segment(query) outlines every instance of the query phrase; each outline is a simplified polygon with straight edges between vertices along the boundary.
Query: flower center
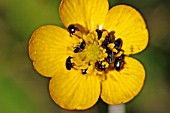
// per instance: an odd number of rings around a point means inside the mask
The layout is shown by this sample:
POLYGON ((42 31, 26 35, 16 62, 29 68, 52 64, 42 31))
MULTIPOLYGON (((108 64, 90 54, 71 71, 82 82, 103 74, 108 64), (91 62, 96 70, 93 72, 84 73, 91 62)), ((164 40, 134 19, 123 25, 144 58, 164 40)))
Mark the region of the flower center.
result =
POLYGON ((86 52, 86 56, 89 61, 97 61, 99 58, 100 54, 102 54, 101 50, 99 49, 99 45, 94 45, 96 44, 92 43, 88 45, 87 48, 86 52))
POLYGON ((124 61, 124 56, 123 52, 125 52, 121 49, 123 42, 119 37, 116 41, 114 35, 114 32, 109 32, 105 30, 102 30, 96 29, 96 31, 94 31, 87 33, 82 28, 77 25, 70 25, 68 28, 69 33, 70 31, 70 36, 75 40, 75 44, 73 48, 73 51, 74 53, 66 59, 66 69, 69 70, 73 69, 80 70, 81 70, 82 74, 92 74, 93 72, 97 72, 97 74, 101 74, 106 73, 111 70, 115 69, 116 71, 120 71, 123 67, 125 62, 124 61))

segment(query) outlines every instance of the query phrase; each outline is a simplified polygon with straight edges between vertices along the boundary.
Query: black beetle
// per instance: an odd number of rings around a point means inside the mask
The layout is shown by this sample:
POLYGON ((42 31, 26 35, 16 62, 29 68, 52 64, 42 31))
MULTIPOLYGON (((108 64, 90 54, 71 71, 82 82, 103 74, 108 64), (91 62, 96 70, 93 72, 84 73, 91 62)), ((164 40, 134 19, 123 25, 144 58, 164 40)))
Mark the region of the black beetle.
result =
POLYGON ((71 24, 72 25, 69 25, 67 29, 70 34, 73 35, 76 31, 80 31, 79 30, 75 25, 71 24))
POLYGON ((98 41, 102 36, 103 31, 98 29, 96 29, 96 30, 98 37, 98 41))
POLYGON ((68 70, 72 70, 70 69, 74 66, 73 65, 71 62, 71 58, 73 58, 69 56, 66 61, 66 69, 68 70))
POLYGON ((103 71, 105 70, 105 65, 102 65, 102 62, 96 62, 95 65, 95 67, 98 69, 96 70, 103 71))
POLYGON ((125 63, 124 60, 124 55, 120 55, 122 56, 115 58, 114 64, 114 68, 118 71, 119 71, 123 68, 125 63))
POLYGON ((114 54, 107 46, 106 51, 107 55, 108 54, 107 58, 104 59, 110 64, 113 62, 114 56, 114 54))
POLYGON ((86 73, 87 69, 82 69, 82 74, 87 74, 87 71, 86 73))
POLYGON ((85 49, 85 44, 86 46, 84 39, 83 41, 79 46, 75 48, 74 53, 77 53, 83 51, 84 47, 85 49))
POLYGON ((119 37, 118 39, 114 41, 115 46, 114 47, 115 49, 120 50, 122 46, 123 42, 119 37))

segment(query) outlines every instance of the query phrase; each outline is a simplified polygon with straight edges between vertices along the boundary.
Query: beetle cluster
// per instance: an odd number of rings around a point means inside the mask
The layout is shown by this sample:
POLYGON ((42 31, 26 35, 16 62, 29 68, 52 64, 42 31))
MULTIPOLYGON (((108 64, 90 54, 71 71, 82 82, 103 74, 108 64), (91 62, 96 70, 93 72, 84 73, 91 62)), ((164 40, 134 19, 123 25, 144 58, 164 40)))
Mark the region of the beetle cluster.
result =
MULTIPOLYGON (((77 32, 75 31, 80 31, 78 27, 78 26, 72 24, 68 26, 67 30, 70 34, 71 37, 73 35, 77 32)), ((84 47, 85 49, 85 44, 86 46, 84 39, 79 46, 74 49, 74 53, 77 53, 83 51, 84 47)))
MULTIPOLYGON (((105 49, 106 49, 107 56, 104 61, 97 61, 95 64, 96 69, 99 71, 104 71, 106 70, 105 63, 104 66, 102 62, 106 61, 106 62, 111 65, 110 66, 111 68, 116 70, 119 71, 123 68, 125 62, 124 61, 124 56, 123 54, 119 56, 116 56, 116 54, 120 52, 118 51, 123 51, 121 50, 122 46, 123 43, 121 39, 119 38, 115 40, 114 33, 115 32, 109 32, 107 36, 105 38, 101 45, 102 48, 105 49), (117 53, 115 52, 114 52, 107 46, 112 43, 113 43, 114 43, 114 49, 118 50, 117 51, 117 53)), ((74 35, 77 31, 80 31, 78 27, 72 24, 67 28, 67 29, 70 34, 70 36, 74 35)), ((74 49, 74 53, 77 53, 83 51, 86 45, 85 41, 83 40, 79 46, 78 46, 74 49)), ((69 56, 66 61, 66 68, 67 70, 71 70, 72 66, 73 68, 73 63, 71 62, 71 58, 73 58, 69 56)), ((104 31, 106 30, 102 30, 96 29, 97 34, 98 38, 99 41, 102 36, 103 31, 104 31)), ((82 69, 82 74, 86 74, 87 69, 82 69)))
MULTIPOLYGON (((120 57, 115 57, 115 55, 116 53, 111 50, 108 46, 108 44, 113 43, 114 43, 115 46, 114 47, 118 52, 121 51, 122 51, 121 48, 123 43, 121 39, 119 38, 116 40, 115 41, 114 32, 110 32, 105 38, 105 40, 103 41, 101 46, 105 49, 106 49, 106 53, 109 55, 105 58, 105 62, 106 60, 108 63, 113 65, 114 66, 113 68, 118 71, 119 71, 123 68, 124 64, 124 55, 118 56, 120 57)), ((97 70, 103 71, 104 69, 105 71, 105 65, 102 65, 101 62, 96 62, 96 66, 97 70)), ((97 33, 99 38, 97 39, 100 39, 102 35, 102 31, 100 30, 96 30, 97 33)))
MULTIPOLYGON (((68 26, 67 30, 70 34, 70 36, 74 35, 77 31, 80 31, 78 27, 75 25, 72 24, 68 26)), ((78 46, 74 49, 74 53, 77 53, 83 51, 86 45, 85 41, 83 40, 79 46, 78 46)), ((66 68, 67 70, 71 70, 72 66, 73 68, 73 63, 71 63, 71 58, 73 58, 69 56, 66 61, 66 68)), ((82 74, 86 74, 87 69, 82 69, 82 74)))

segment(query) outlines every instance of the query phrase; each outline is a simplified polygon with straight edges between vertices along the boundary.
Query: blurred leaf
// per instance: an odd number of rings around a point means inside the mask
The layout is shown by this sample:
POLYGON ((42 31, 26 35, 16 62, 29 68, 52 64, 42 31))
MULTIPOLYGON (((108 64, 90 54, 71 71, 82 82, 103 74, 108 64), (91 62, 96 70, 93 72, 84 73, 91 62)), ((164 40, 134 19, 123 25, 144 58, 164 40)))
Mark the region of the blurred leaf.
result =
POLYGON ((36 28, 46 24, 54 24, 61 25, 61 22, 59 16, 58 11, 60 0, 52 1, 49 2, 44 0, 25 0, 27 1, 19 0, 8 0, 7 5, 8 3, 8 10, 7 8, 8 13, 6 13, 7 17, 7 19, 11 27, 12 33, 18 36, 15 38, 22 39, 29 39, 32 33, 36 28))
POLYGON ((5 77, 4 78, 1 74, 0 81, 0 113, 38 113, 38 111, 34 103, 32 103, 32 102, 29 98, 29 94, 27 94, 22 90, 20 86, 19 86, 13 81, 9 78, 5 77))

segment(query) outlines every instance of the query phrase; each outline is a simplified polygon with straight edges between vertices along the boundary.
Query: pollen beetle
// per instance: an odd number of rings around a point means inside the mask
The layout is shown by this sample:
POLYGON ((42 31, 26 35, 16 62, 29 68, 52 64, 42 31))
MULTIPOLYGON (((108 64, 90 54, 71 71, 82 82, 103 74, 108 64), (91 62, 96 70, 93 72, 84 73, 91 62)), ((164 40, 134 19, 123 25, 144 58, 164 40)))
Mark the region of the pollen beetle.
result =
POLYGON ((110 31, 112 32, 109 32, 108 37, 109 35, 109 42, 112 43, 113 43, 115 39, 115 35, 114 37, 115 32, 114 31, 110 31))
POLYGON ((82 74, 87 74, 87 71, 86 73, 87 69, 82 69, 82 74))
POLYGON ((71 58, 73 58, 69 56, 66 61, 66 69, 68 70, 72 70, 70 69, 74 66, 73 65, 71 62, 71 58))
POLYGON ((103 34, 102 30, 96 29, 96 30, 98 37, 98 41, 102 36, 102 32, 103 34))
POLYGON ((108 44, 111 43, 113 43, 115 38, 114 33, 116 32, 112 31, 110 32, 109 32, 107 36, 106 36, 104 41, 103 41, 101 46, 105 49, 106 49, 108 44))
POLYGON ((72 25, 69 25, 67 29, 70 34, 73 35, 76 31, 80 31, 79 30, 75 25, 71 24, 72 25))
POLYGON ((108 48, 106 48, 106 52, 108 55, 106 59, 105 59, 110 65, 113 61, 114 57, 114 53, 108 48))
POLYGON ((79 46, 75 48, 74 53, 77 53, 83 51, 84 47, 85 49, 85 44, 86 46, 84 39, 83 41, 79 46))
POLYGON ((103 71, 105 70, 105 65, 102 65, 102 62, 96 62, 95 65, 95 67, 98 69, 96 70, 103 71))
POLYGON ((114 41, 115 46, 114 47, 115 49, 120 50, 122 46, 123 42, 119 37, 118 39, 114 41))
POLYGON ((114 64, 114 68, 118 71, 119 71, 123 68, 125 63, 124 60, 124 55, 121 56, 116 58, 115 59, 114 64))
POLYGON ((105 49, 107 48, 107 46, 110 42, 110 36, 108 36, 110 35, 106 36, 104 41, 103 41, 101 46, 105 49))

